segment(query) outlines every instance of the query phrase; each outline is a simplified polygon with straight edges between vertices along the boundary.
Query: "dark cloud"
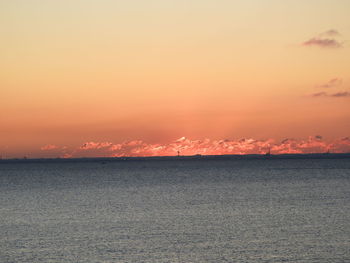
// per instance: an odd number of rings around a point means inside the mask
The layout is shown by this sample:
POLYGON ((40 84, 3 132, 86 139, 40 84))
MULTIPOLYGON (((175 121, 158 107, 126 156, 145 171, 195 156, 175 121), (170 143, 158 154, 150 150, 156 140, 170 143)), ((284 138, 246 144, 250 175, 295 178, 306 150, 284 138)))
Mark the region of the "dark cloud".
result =
POLYGON ((339 92, 331 94, 328 96, 335 97, 350 97, 350 92, 339 92))
POLYGON ((322 33, 317 36, 313 37, 306 41, 301 44, 304 46, 317 46, 323 48, 340 48, 342 47, 342 43, 337 40, 336 38, 340 36, 340 34, 337 30, 333 29, 331 29, 322 33))
POLYGON ((304 47, 305 46, 317 46, 323 48, 341 48, 343 44, 334 39, 328 38, 312 38, 305 42, 303 42, 304 47))
POLYGON ((324 139, 323 138, 322 136, 318 135, 317 136, 316 134, 315 139, 320 140, 324 139))
POLYGON ((342 79, 338 78, 334 78, 321 85, 316 86, 316 88, 330 89, 333 90, 333 93, 323 91, 310 94, 309 96, 312 97, 316 98, 325 97, 335 98, 346 97, 350 97, 350 92, 348 91, 337 90, 337 87, 341 86, 342 82, 342 79))
POLYGON ((320 92, 311 94, 311 97, 329 97, 333 98, 346 97, 350 97, 350 92, 344 91, 344 92, 328 93, 324 92, 320 92))

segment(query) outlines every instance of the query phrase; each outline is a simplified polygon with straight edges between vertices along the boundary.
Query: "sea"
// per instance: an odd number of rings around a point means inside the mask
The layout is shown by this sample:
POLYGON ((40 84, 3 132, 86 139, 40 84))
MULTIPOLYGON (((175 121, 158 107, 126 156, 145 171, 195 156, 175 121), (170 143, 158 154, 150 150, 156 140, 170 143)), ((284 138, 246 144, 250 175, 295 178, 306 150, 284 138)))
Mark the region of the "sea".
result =
POLYGON ((204 159, 200 158, 184 159, 142 159, 104 160, 96 159, 86 160, 0 161, 0 263, 35 262, 112 262, 162 262, 316 262, 350 262, 350 158, 318 159, 303 158, 289 159, 204 159))

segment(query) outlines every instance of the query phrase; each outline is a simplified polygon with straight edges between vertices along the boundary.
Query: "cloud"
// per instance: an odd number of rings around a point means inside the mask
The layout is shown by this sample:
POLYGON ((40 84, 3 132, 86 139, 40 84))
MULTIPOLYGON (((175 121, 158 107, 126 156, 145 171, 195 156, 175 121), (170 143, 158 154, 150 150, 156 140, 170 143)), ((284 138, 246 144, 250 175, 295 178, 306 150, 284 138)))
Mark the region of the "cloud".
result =
POLYGON ((287 138, 279 142, 272 139, 258 140, 252 138, 212 140, 208 139, 198 140, 193 140, 183 137, 175 141, 163 144, 147 143, 141 140, 133 140, 120 143, 92 142, 88 142, 70 152, 66 150, 62 151, 61 158, 82 157, 118 157, 157 156, 174 156, 179 154, 187 156, 190 155, 214 155, 237 154, 265 154, 270 150, 272 154, 312 153, 324 153, 329 151, 334 152, 350 152, 350 141, 349 137, 326 142, 322 136, 317 135, 311 136, 306 139, 299 139, 287 138))
POLYGON ((344 152, 350 152, 350 139, 349 137, 346 137, 336 140, 329 145, 330 150, 333 152, 341 153, 344 152))
POLYGON ((311 97, 317 98, 322 97, 339 98, 344 97, 350 97, 350 92, 344 91, 340 92, 332 93, 323 92, 320 92, 311 94, 311 97))
POLYGON ((329 29, 331 30, 328 30, 320 34, 320 36, 330 36, 334 37, 336 36, 340 36, 340 34, 337 30, 333 29, 329 29))
POLYGON ((304 46, 317 46, 323 48, 339 48, 343 47, 342 43, 335 38, 340 36, 340 34, 337 30, 333 29, 331 29, 322 33, 317 36, 313 37, 306 41, 301 44, 304 46))
POLYGON ((325 83, 316 87, 321 88, 325 88, 325 89, 337 87, 341 85, 342 83, 342 79, 338 78, 334 78, 325 83))
POLYGON ((64 153, 59 157, 62 158, 66 158, 64 159, 71 158, 73 157, 73 155, 68 153, 64 153))
POLYGON ((85 143, 81 146, 80 145, 80 149, 84 150, 95 149, 99 149, 109 147, 113 144, 109 142, 97 142, 99 143, 93 142, 87 142, 85 143))
POLYGON ((331 94, 328 96, 335 97, 350 97, 350 92, 339 92, 331 94))
POLYGON ((42 146, 40 149, 43 151, 47 151, 56 149, 60 148, 58 146, 51 144, 47 144, 49 145, 42 146))
POLYGON ((324 138, 322 136, 318 135, 316 135, 315 138, 317 140, 322 140, 324 138))
MULTIPOLYGON (((350 97, 350 92, 348 91, 343 91, 340 90, 336 91, 332 92, 334 93, 324 92, 326 91, 317 92, 310 94, 309 97, 318 98, 322 97, 337 98, 346 97, 350 97)), ((328 89, 332 89, 333 90, 342 85, 342 79, 338 78, 334 78, 332 79, 331 79, 327 82, 321 85, 316 86, 316 88, 328 89)))
POLYGON ((323 48, 341 48, 343 44, 334 39, 326 38, 312 38, 302 43, 305 46, 317 46, 323 48))
POLYGON ((327 96, 329 95, 325 92, 319 92, 311 94, 311 97, 322 97, 327 96))
POLYGON ((280 154, 301 153, 323 153, 328 151, 329 149, 328 143, 326 143, 320 135, 315 135, 317 136, 310 136, 308 139, 304 140, 289 139, 289 138, 283 140, 279 143, 277 143, 272 147, 271 152, 274 153, 280 154))

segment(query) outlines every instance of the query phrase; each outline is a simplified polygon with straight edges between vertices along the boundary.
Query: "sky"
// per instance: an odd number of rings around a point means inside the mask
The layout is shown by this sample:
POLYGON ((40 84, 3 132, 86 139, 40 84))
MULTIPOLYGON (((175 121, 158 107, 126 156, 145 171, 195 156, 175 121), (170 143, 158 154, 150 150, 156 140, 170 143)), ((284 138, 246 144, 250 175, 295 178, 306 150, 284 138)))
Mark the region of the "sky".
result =
POLYGON ((22 0, 0 0, 0 154, 2 158, 45 157, 118 156, 176 155, 178 151, 182 154, 229 154, 264 153, 269 148, 275 153, 322 152, 327 151, 350 152, 350 17, 350 0, 174 0, 125 1, 111 0, 62 0, 58 1, 22 0))

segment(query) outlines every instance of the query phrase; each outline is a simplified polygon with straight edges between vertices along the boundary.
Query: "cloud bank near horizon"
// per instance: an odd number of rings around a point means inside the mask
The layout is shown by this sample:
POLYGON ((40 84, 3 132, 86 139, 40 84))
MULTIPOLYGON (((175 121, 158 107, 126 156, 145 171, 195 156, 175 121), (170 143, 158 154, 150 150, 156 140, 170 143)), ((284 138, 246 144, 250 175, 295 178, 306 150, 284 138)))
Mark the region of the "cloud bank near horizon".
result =
POLYGON ((320 136, 310 136, 309 138, 300 140, 288 138, 278 142, 272 139, 263 140, 247 139, 231 140, 227 139, 223 140, 212 140, 208 139, 200 140, 193 140, 183 137, 170 143, 164 144, 154 144, 145 142, 141 140, 134 140, 121 143, 103 142, 87 142, 76 148, 70 151, 65 147, 40 147, 44 151, 56 151, 61 158, 88 157, 130 157, 153 156, 195 155, 197 154, 206 155, 245 154, 264 154, 270 150, 272 154, 319 153, 329 152, 338 153, 343 153, 350 152, 350 137, 347 137, 330 141, 326 141, 320 136))

